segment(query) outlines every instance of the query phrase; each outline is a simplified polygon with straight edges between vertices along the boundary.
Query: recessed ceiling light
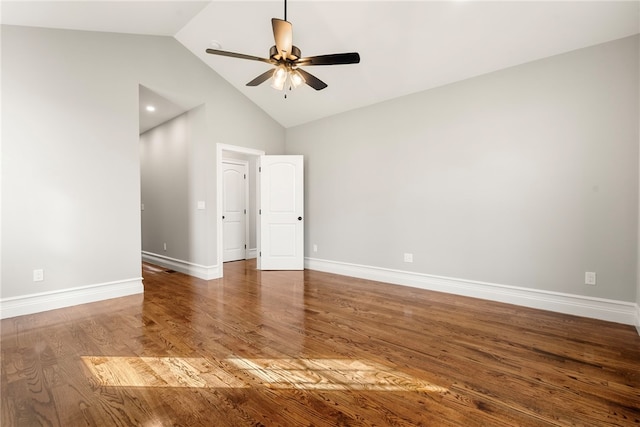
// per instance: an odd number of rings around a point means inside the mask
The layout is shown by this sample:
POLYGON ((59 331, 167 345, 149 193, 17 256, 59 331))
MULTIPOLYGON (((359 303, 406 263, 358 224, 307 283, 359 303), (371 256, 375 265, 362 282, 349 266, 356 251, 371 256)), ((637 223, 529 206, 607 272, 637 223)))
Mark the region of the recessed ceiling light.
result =
POLYGON ((150 112, 154 112, 156 110, 154 106, 150 105, 148 105, 147 107, 146 105, 146 110, 150 112))

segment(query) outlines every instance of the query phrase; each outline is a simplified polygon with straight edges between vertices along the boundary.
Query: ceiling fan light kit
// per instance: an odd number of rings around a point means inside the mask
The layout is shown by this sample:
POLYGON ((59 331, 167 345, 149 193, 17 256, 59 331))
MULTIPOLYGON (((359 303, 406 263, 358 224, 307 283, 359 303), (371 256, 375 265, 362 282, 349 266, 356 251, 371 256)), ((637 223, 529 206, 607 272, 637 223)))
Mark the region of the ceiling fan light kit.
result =
POLYGON ((304 66, 333 65, 355 64, 360 62, 360 57, 357 52, 332 54, 308 57, 302 57, 300 49, 293 45, 292 24, 286 20, 286 0, 285 1, 285 19, 272 18, 272 26, 275 43, 269 50, 269 58, 264 58, 210 48, 205 51, 210 54, 263 62, 276 66, 274 70, 269 70, 247 83, 247 86, 258 86, 267 80, 272 79, 271 87, 278 90, 293 89, 305 84, 316 90, 321 90, 327 87, 327 84, 299 67, 304 66))
POLYGON ((274 89, 281 90, 283 90, 285 82, 286 82, 288 75, 288 74, 284 67, 279 67, 277 68, 276 68, 273 74, 273 81, 271 85, 274 89))

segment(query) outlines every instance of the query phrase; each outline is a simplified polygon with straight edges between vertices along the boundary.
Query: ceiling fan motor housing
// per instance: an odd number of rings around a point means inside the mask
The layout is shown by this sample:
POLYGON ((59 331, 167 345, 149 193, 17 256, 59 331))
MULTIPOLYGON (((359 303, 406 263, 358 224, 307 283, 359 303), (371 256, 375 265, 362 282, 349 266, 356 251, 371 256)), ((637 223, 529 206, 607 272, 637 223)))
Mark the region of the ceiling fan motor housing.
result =
POLYGON ((270 48, 269 55, 270 58, 275 61, 286 60, 295 61, 301 57, 301 53, 300 49, 296 46, 292 45, 291 48, 291 52, 287 53, 287 58, 282 58, 275 45, 270 48))

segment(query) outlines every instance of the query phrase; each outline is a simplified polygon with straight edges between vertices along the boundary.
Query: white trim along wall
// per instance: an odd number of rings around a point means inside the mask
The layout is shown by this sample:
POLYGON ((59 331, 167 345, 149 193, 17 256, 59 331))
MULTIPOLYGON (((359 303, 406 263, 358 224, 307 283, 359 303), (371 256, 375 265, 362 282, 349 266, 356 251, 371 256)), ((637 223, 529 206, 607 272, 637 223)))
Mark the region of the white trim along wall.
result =
POLYGON ((527 288, 446 277, 354 264, 311 258, 305 258, 305 268, 309 269, 377 281, 458 295, 471 297, 579 316, 636 326, 640 335, 640 309, 636 303, 620 301, 527 288))
POLYGON ((142 260, 156 265, 170 269, 205 280, 211 280, 221 277, 221 273, 218 265, 207 266, 169 257, 145 251, 142 251, 142 260))
POLYGON ((0 300, 0 318, 2 319, 25 315, 104 300, 138 294, 142 294, 143 290, 142 277, 92 285, 70 289, 58 290, 6 298, 0 300))

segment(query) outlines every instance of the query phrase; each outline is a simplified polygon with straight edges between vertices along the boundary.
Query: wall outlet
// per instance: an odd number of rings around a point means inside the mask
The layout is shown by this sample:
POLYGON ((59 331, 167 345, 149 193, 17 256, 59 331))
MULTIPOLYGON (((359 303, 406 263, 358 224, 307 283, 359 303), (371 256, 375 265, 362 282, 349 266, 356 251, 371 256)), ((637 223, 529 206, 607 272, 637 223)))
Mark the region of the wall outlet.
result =
POLYGON ((206 209, 206 205, 205 201, 197 201, 197 209, 200 210, 204 210, 206 209))
POLYGON ((163 248, 165 252, 167 249, 167 244, 165 243, 163 243, 163 248))
POLYGON ((318 251, 318 247, 317 244, 313 244, 313 252, 317 252, 318 251))
POLYGON ((412 263, 413 261, 413 254, 411 253, 404 253, 404 262, 408 263, 412 263))
POLYGON ((585 272, 585 284, 587 285, 591 285, 595 286, 596 284, 596 272, 585 272))
POLYGON ((35 282, 39 282, 44 280, 44 274, 43 269, 37 269, 33 270, 33 281, 35 282))

